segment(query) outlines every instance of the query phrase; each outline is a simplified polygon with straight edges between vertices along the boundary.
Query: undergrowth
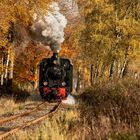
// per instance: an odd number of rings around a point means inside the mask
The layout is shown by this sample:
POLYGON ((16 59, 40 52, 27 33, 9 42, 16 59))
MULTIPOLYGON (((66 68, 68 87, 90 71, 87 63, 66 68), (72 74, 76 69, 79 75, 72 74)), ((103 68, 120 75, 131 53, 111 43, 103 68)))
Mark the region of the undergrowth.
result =
POLYGON ((79 105, 78 109, 61 109, 54 117, 50 118, 43 122, 39 125, 32 126, 30 129, 26 129, 21 131, 13 137, 7 139, 27 140, 25 139, 34 140, 139 140, 140 138, 140 86, 139 81, 124 79, 117 82, 110 82, 102 84, 96 85, 96 86, 86 90, 81 95, 77 95, 77 101, 79 105))

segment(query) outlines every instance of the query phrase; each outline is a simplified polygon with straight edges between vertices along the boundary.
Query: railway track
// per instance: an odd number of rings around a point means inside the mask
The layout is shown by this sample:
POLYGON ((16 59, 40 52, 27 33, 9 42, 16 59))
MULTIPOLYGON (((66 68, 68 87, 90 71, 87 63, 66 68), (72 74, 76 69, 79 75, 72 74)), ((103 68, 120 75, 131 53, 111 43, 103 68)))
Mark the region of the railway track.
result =
POLYGON ((11 116, 12 117, 8 117, 1 119, 0 120, 0 125, 4 124, 3 123, 11 121, 17 119, 21 117, 26 116, 34 112, 38 109, 43 105, 46 103, 44 102, 40 104, 35 107, 29 111, 25 111, 24 113, 11 116))
POLYGON ((1 140, 7 137, 8 136, 13 134, 19 131, 20 130, 30 126, 39 122, 52 115, 56 113, 56 112, 59 108, 61 104, 61 102, 57 103, 53 103, 43 102, 32 109, 23 113, 11 116, 12 117, 5 117, 7 118, 0 119, 0 140, 1 140))

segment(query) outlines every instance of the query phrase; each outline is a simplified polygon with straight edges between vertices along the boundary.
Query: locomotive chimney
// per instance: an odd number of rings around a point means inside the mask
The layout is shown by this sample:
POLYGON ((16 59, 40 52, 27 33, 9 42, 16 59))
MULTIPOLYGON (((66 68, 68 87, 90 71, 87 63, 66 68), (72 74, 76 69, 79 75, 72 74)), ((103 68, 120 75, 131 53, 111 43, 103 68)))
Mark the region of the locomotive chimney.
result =
POLYGON ((54 52, 52 58, 54 64, 60 64, 60 59, 58 55, 58 52, 54 52))
POLYGON ((54 60, 58 59, 59 55, 58 57, 58 53, 53 53, 53 56, 52 56, 54 60))

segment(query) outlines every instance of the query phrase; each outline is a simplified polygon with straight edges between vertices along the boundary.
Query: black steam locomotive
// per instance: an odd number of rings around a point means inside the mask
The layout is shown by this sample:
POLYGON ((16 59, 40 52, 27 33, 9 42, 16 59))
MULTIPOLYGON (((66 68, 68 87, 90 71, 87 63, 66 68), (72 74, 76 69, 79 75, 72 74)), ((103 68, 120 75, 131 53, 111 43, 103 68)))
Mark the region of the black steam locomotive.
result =
POLYGON ((51 58, 47 58, 43 59, 41 63, 40 64, 40 70, 39 81, 39 85, 40 95, 41 95, 43 99, 50 100, 55 99, 59 99, 61 100, 66 98, 72 91, 73 72, 73 67, 69 59, 60 58, 58 55, 58 53, 53 53, 53 55, 51 58))

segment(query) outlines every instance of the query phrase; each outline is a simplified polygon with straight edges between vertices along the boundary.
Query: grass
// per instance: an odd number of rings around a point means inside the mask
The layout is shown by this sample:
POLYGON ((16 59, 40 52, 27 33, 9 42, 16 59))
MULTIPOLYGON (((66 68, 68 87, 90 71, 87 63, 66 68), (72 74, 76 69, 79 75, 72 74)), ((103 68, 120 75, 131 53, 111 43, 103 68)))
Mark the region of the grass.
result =
MULTIPOLYGON (((42 101, 40 95, 38 94, 33 94, 25 101, 24 102, 20 100, 21 101, 17 101, 15 97, 5 96, 6 97, 1 97, 0 100, 0 115, 5 114, 9 113, 7 114, 13 113, 17 111, 24 110, 26 106, 27 108, 28 104, 36 104, 41 102, 42 101)), ((23 93, 21 93, 20 92, 18 96, 21 96, 19 95, 23 93)))
POLYGON ((69 139, 74 140, 74 137, 68 132, 76 125, 74 124, 79 122, 79 113, 75 110, 70 110, 66 112, 64 111, 57 112, 59 113, 51 119, 52 118, 50 118, 43 122, 38 126, 38 125, 33 126, 29 129, 26 129, 19 132, 12 137, 7 138, 7 140, 16 140, 14 139, 21 140, 64 140, 69 139))
POLYGON ((96 87, 91 88, 87 90, 77 97, 78 98, 79 108, 77 109, 61 109, 56 115, 37 125, 30 127, 30 129, 26 129, 21 131, 17 134, 12 137, 6 139, 13 140, 43 140, 139 140, 140 138, 140 86, 139 81, 135 81, 130 79, 125 79, 117 82, 110 82, 102 84, 96 85, 96 87))
POLYGON ((19 109, 21 105, 22 104, 16 104, 14 100, 5 98, 1 98, 0 101, 0 115, 8 113, 11 113, 15 111, 19 110, 19 109))
POLYGON ((140 87, 139 82, 129 80, 129 84, 127 78, 126 80, 120 81, 116 83, 109 83, 99 86, 92 88, 88 90, 81 95, 82 100, 81 107, 81 116, 84 126, 82 126, 87 128, 85 132, 86 138, 87 139, 96 139, 98 140, 103 139, 118 140, 118 139, 122 140, 129 139, 140 139, 140 87))

